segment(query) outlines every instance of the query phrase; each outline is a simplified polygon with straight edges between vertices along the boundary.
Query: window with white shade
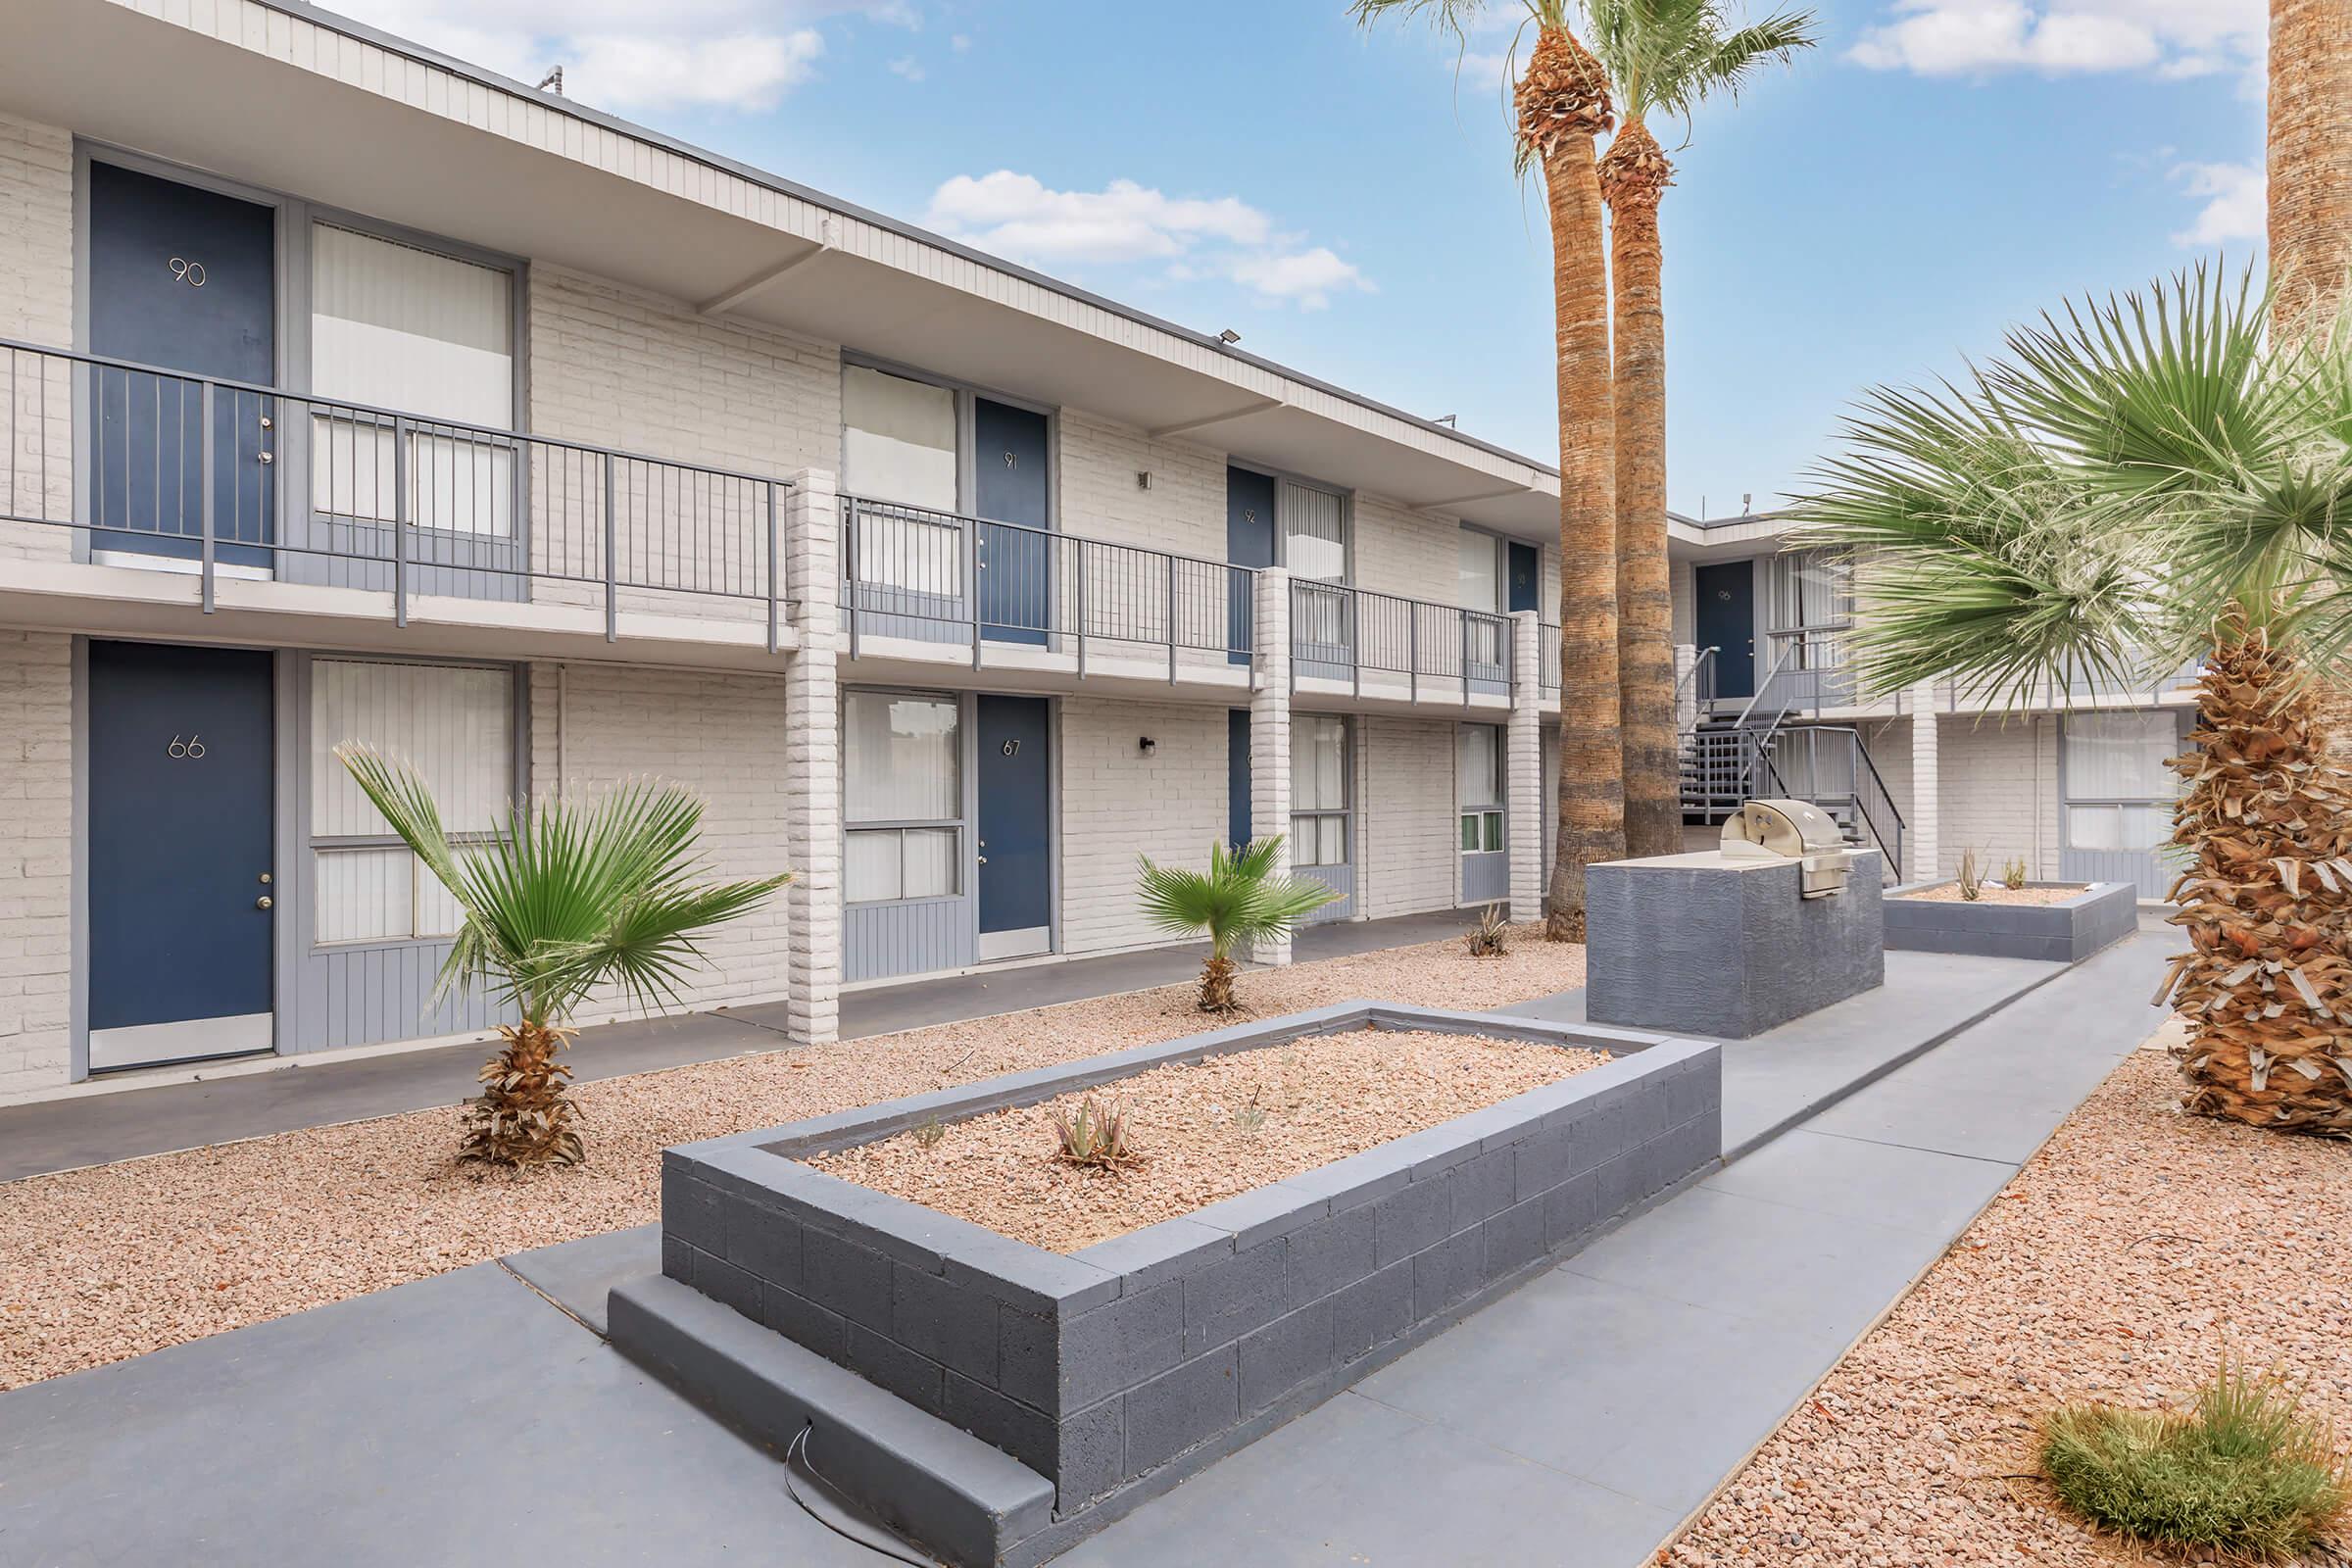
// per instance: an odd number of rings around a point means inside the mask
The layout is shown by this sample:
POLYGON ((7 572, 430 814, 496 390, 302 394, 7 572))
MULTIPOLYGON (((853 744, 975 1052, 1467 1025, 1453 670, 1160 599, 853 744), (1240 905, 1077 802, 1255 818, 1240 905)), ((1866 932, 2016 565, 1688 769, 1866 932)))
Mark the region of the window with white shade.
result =
POLYGON ((1336 493, 1286 480, 1280 486, 1278 510, 1284 536, 1284 564, 1294 576, 1322 581, 1343 581, 1347 575, 1346 500, 1336 493))
POLYGON ((1842 666, 1844 640, 1854 617, 1854 595, 1850 557, 1842 551, 1813 550, 1782 553, 1767 559, 1768 630, 1773 639, 1775 661, 1788 652, 1789 668, 1828 669, 1842 666))
POLYGON ((852 903, 872 903, 955 896, 960 890, 962 805, 958 703, 951 697, 854 690, 844 697, 845 898, 852 903))
POLYGON ((843 372, 843 488, 860 503, 855 519, 857 579, 953 599, 961 593, 961 527, 953 519, 958 506, 958 421, 956 393, 951 388, 859 366, 848 366, 843 372))
POLYGON ((397 463, 405 462, 409 520, 417 527, 501 539, 514 536, 516 458, 513 443, 492 434, 514 425, 513 273, 322 221, 311 229, 311 384, 318 397, 423 416, 426 421, 397 431, 390 419, 368 414, 314 413, 311 486, 315 511, 337 517, 387 523, 396 516, 397 463))
POLYGON ((2168 710, 2070 713, 2064 719, 2065 844, 2068 849, 2145 852, 2159 847, 2171 839, 2173 805, 2179 793, 2179 777, 2166 763, 2182 750, 2176 714, 2168 710))
POLYGON ((415 767, 430 790, 445 827, 454 841, 482 840, 506 825, 515 790, 513 671, 505 668, 320 659, 312 662, 309 757, 311 834, 315 867, 315 941, 322 945, 449 937, 463 922, 457 902, 398 838, 332 752, 339 744, 360 743, 415 767))
POLYGON ((1295 866, 1333 866, 1348 864, 1348 721, 1335 715, 1300 715, 1292 720, 1292 857, 1295 866))
POLYGON ((1457 569, 1456 604, 1465 610, 1499 612, 1502 607, 1501 542, 1497 537, 1464 527, 1457 534, 1457 569))
POLYGON ((1457 802, 1460 854, 1496 853, 1504 848, 1504 818, 1502 750, 1503 730, 1495 725, 1468 724, 1457 727, 1457 802))

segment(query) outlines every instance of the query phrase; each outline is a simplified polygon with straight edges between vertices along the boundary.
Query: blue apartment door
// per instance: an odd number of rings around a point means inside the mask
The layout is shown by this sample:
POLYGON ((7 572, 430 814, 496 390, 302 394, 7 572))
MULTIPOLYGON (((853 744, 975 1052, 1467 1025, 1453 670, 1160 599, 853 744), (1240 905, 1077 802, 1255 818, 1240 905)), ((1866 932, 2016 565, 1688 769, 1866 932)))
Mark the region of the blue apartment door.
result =
POLYGON ((1714 646, 1714 695, 1725 698, 1748 698, 1755 693, 1754 566, 1747 561, 1696 566, 1694 571, 1695 626, 1696 645, 1702 650, 1714 646))
MULTIPOLYGON (((1266 568, 1275 563, 1276 481, 1269 476, 1239 468, 1228 468, 1227 559, 1232 567, 1266 568)), ((1228 646, 1230 662, 1249 663, 1252 658, 1254 606, 1250 573, 1242 569, 1229 572, 1228 646)))
POLYGON ((1051 831, 1049 705, 1043 698, 982 695, 977 698, 978 956, 985 960, 1047 952, 1051 946, 1051 831))
POLYGON ((1228 761, 1229 817, 1229 842, 1235 846, 1247 846, 1252 839, 1250 729, 1250 711, 1246 709, 1229 710, 1228 761))
MULTIPOLYGON (((265 385, 274 380, 274 213, 270 208, 95 161, 90 176, 90 341, 94 354, 191 374, 265 385)), ((266 568, 275 534, 273 405, 262 394, 219 389, 208 433, 200 384, 181 376, 102 368, 92 374, 90 394, 97 412, 88 484, 96 525, 92 549, 194 559, 201 553, 205 446, 213 447, 214 524, 219 562, 266 568)))
POLYGON ((93 640, 88 653, 89 879, 88 888, 90 1057, 94 1070, 269 1050, 271 1032, 273 687, 270 654, 93 640))
POLYGON ((976 400, 974 416, 975 511, 981 520, 976 546, 979 609, 983 636, 993 640, 1044 644, 1053 625, 1052 600, 1049 421, 1045 415, 981 399, 976 400))
POLYGON ((1540 609, 1542 584, 1540 552, 1536 546, 1511 541, 1507 547, 1507 610, 1512 612, 1536 611, 1540 609))

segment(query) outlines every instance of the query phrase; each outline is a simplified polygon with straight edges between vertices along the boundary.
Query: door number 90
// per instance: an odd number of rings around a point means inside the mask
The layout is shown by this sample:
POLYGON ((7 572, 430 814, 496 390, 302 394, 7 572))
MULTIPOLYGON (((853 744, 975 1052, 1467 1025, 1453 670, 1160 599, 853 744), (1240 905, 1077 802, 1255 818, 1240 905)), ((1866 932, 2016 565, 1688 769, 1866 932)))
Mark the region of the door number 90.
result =
POLYGON ((175 734, 168 748, 168 756, 174 760, 202 759, 207 753, 199 735, 190 734, 184 741, 175 734))

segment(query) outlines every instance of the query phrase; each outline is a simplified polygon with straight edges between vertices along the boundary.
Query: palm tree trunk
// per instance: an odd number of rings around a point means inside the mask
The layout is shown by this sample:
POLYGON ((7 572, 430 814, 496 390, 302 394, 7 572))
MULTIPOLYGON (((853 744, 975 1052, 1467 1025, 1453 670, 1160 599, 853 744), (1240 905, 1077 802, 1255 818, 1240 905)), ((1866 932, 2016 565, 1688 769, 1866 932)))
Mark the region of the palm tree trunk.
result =
POLYGON ((1598 163, 1597 174, 1610 214, 1610 272, 1613 302, 1617 601, 1627 852, 1636 857, 1672 855, 1683 849, 1677 727, 1675 722, 1666 489, 1665 347, 1658 206, 1673 167, 1641 119, 1628 117, 1598 163))
POLYGON ((571 1069, 554 1058, 571 1031, 527 1020, 499 1028, 506 1047, 483 1066, 478 1077, 484 1093, 470 1104, 460 1158, 514 1166, 578 1163, 585 1151, 574 1125, 578 1110, 565 1092, 571 1069))
POLYGON ((1554 250, 1556 357, 1561 480, 1561 725, 1558 845, 1551 876, 1547 933, 1553 940, 1581 940, 1584 929, 1586 866, 1625 854, 1624 792, 1618 667, 1614 426, 1602 208, 1593 140, 1613 122, 1607 88, 1599 64, 1562 27, 1543 28, 1516 93, 1521 157, 1543 171, 1554 250))
POLYGON ((2345 1019, 2352 1011, 2352 882, 2339 871, 2352 850, 2352 770, 2323 759, 2307 684, 2298 679, 2297 662, 2234 616, 2225 624, 2201 681, 2193 749, 2174 762, 2185 780, 2174 840, 2197 856, 2173 892, 2193 950, 2180 958, 2163 991, 2189 1027, 2179 1060, 2189 1086, 2183 1108, 2270 1129, 2352 1137, 2352 1047, 2345 1019))
POLYGON ((2271 0, 2267 169, 2270 268, 2277 291, 2273 316, 2274 339, 2290 344, 2332 321, 2352 261, 2352 0, 2271 0))
POLYGON ((1204 961, 1200 981, 1198 1006, 1200 1011, 1211 1013, 1228 1013, 1240 1009, 1233 983, 1239 968, 1230 957, 1220 954, 1213 954, 1204 961))

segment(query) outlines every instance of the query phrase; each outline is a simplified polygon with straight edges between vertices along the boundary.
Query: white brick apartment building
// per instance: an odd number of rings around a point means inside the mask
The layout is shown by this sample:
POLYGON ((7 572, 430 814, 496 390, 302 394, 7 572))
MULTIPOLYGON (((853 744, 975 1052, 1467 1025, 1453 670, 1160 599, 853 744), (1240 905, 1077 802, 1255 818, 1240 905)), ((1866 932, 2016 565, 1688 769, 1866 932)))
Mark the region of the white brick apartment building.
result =
POLYGON ((656 772, 707 797, 709 854, 722 874, 793 870, 790 896, 715 937, 694 1004, 785 1001, 805 1037, 830 1033, 840 986, 1152 943, 1132 898, 1136 855, 1198 861, 1224 836, 1283 829, 1347 918, 1541 899, 1542 721, 1556 710, 1555 474, 1547 467, 1101 299, 296 3, 24 0, 0 60, 0 1100, 149 1081, 199 1061, 379 1049, 476 1033, 495 1020, 477 1003, 426 1007, 455 914, 326 756, 345 739, 397 748, 424 767, 460 827, 487 828, 508 800, 656 772))
MULTIPOLYGON (((708 853, 722 875, 794 871, 788 897, 714 937, 694 1005, 785 1001, 796 1034, 830 1036, 840 989, 984 964, 1101 953, 1158 940, 1134 908, 1136 855, 1198 862, 1213 839, 1286 830, 1298 868, 1340 891, 1331 919, 1542 901, 1558 681, 1554 470, 1137 312, 288 0, 18 0, 0 69, 0 1102, 146 1082, 209 1061, 377 1049, 478 1033, 495 1019, 477 1003, 426 1006, 455 914, 326 756, 347 739, 398 749, 427 770, 458 828, 486 829, 507 801, 659 773, 708 798, 708 853)), ((1941 722, 1944 858, 1980 809, 1996 853, 2057 800, 2038 774, 2056 733, 1984 753, 1941 722)), ((1913 711, 1861 715, 1889 789, 1906 794, 1913 711)), ((1693 571, 1764 543, 1677 529, 1687 642, 1693 571)))
POLYGON ((1959 690, 1948 680, 1925 682, 1885 699, 1860 699, 1846 664, 1846 640, 1857 612, 1849 577, 1830 557, 1786 546, 1790 522, 1773 514, 1703 520, 1676 517, 1670 523, 1675 636, 1684 685, 1687 817, 1715 820, 1736 794, 1792 794, 1821 801, 1861 834, 1880 840, 1913 880, 1948 877, 1971 848, 1993 873, 2015 859, 2036 880, 2105 879, 2135 882, 2143 901, 2163 898, 2176 872, 2154 848, 2168 837, 2176 781, 2163 762, 2180 751, 2194 711, 2194 669, 2180 670, 2135 690, 2086 680, 2070 691, 2038 689, 2015 706, 1959 690))

